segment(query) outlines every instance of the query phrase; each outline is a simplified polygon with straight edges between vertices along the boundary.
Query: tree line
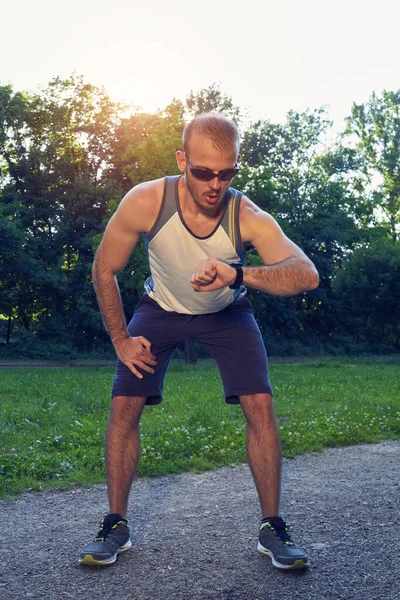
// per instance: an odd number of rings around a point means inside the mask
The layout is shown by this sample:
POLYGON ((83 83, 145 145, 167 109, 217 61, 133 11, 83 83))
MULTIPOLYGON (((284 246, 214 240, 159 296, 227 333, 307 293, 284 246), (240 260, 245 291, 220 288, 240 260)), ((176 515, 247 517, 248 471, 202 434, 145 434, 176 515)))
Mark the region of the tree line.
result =
MULTIPOLYGON (((104 89, 92 85, 73 75, 67 79, 56 78, 37 92, 19 92, 10 85, 0 87, 0 320, 2 340, 1 356, 57 357, 110 352, 110 345, 99 314, 91 279, 91 265, 105 226, 123 196, 131 187, 143 181, 178 173, 175 158, 186 121, 197 114, 211 110, 226 114, 237 122, 242 138, 240 171, 232 184, 276 218, 286 234, 298 244, 315 263, 322 282, 317 290, 290 298, 274 297, 249 289, 249 294, 269 352, 278 355, 312 353, 391 352, 400 350, 400 253, 399 230, 400 208, 400 90, 373 94, 364 104, 353 104, 343 131, 333 136, 332 123, 325 108, 288 113, 283 124, 262 120, 253 123, 216 85, 188 95, 185 101, 174 100, 163 110, 151 115, 113 102, 104 89)), ((149 269, 142 242, 118 278, 127 319, 140 298, 149 269)), ((261 262, 254 250, 248 256, 249 265, 261 262)))

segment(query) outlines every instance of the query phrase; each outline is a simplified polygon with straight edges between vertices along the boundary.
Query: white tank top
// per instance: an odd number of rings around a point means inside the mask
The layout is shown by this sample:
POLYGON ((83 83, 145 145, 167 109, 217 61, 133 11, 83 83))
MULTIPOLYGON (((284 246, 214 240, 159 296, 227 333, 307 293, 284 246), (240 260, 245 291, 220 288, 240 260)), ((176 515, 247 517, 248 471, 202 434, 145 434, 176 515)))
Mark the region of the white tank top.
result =
POLYGON ((178 194, 178 183, 181 176, 165 177, 161 207, 155 223, 147 235, 143 235, 148 254, 151 276, 145 281, 145 290, 164 310, 193 315, 218 312, 246 293, 246 288, 242 286, 237 290, 233 290, 228 287, 209 292, 195 292, 191 286, 190 279, 200 261, 209 257, 216 258, 227 263, 240 262, 244 263, 249 248, 245 248, 240 236, 239 221, 239 213, 241 193, 230 187, 225 197, 225 210, 220 220, 211 234, 205 237, 198 237, 192 232, 184 221, 180 208, 178 194))

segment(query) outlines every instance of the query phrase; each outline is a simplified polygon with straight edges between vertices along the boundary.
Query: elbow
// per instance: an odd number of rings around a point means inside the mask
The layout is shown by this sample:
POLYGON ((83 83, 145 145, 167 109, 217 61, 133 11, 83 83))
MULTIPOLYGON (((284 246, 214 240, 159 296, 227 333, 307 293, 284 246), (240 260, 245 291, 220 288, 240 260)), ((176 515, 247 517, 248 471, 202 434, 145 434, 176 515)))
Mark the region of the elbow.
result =
POLYGON ((109 277, 106 276, 108 275, 107 271, 99 258, 95 257, 92 267, 92 281, 95 288, 97 291, 97 287, 101 284, 101 282, 109 277))
POLYGON ((319 285, 319 275, 317 270, 316 270, 314 266, 310 272, 310 278, 309 285, 307 291, 310 291, 316 289, 319 285))
POLYGON ((316 289, 319 285, 319 274, 313 263, 311 261, 307 261, 307 263, 304 263, 303 266, 302 275, 298 282, 298 288, 295 293, 304 293, 316 289))
POLYGON ((94 285, 95 285, 99 275, 99 269, 98 262, 95 257, 95 259, 92 266, 92 280, 94 285))
POLYGON ((299 280, 299 286, 300 288, 297 293, 302 293, 316 289, 319 285, 319 274, 315 266, 311 260, 308 259, 302 262, 302 274, 299 280))
POLYGON ((92 265, 92 281, 95 288, 103 283, 106 283, 112 280, 114 280, 118 271, 116 271, 107 263, 103 260, 101 256, 96 255, 96 256, 92 265))

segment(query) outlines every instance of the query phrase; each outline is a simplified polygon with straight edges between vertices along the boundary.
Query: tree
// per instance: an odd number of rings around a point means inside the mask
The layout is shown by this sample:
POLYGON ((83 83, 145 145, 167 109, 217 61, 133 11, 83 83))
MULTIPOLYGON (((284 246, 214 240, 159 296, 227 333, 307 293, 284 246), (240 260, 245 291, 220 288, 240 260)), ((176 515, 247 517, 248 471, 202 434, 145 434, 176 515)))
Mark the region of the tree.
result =
POLYGON ((396 92, 385 90, 379 98, 374 92, 366 104, 353 104, 350 117, 347 118, 347 126, 345 134, 350 144, 355 147, 361 158, 360 169, 365 178, 364 189, 365 193, 369 194, 378 210, 377 218, 383 218, 387 225, 389 234, 394 240, 398 239, 399 233, 400 211, 400 90, 396 92))
POLYGON ((44 338, 56 340, 60 336, 84 340, 87 329, 76 325, 87 321, 87 312, 79 294, 94 298, 91 288, 90 267, 93 258, 91 238, 102 228, 109 201, 118 188, 105 176, 111 153, 119 107, 110 101, 104 91, 85 83, 82 78, 72 77, 63 81, 56 77, 41 93, 29 94, 14 93, 10 86, 0 89, 0 192, 3 205, 8 207, 8 214, 15 208, 22 237, 21 245, 23 250, 18 268, 18 277, 13 298, 15 318, 44 338))
POLYGON ((331 125, 324 109, 299 113, 289 111, 285 124, 275 124, 265 121, 257 121, 245 132, 241 153, 241 170, 234 184, 265 210, 275 217, 289 238, 296 242, 315 263, 320 274, 320 285, 317 290, 292 298, 273 298, 250 292, 265 336, 270 336, 271 342, 287 340, 316 344, 336 327, 336 307, 332 304, 331 281, 333 275, 351 250, 365 238, 372 211, 371 207, 364 201, 351 175, 357 167, 357 157, 355 151, 345 148, 339 144, 328 146, 325 140, 331 125))
POLYGON ((360 339, 366 340, 371 344, 381 343, 400 350, 400 242, 387 239, 381 239, 361 248, 357 249, 338 272, 334 281, 334 291, 340 296, 341 304, 347 308, 342 314, 340 320, 343 331, 351 332, 360 339))
MULTIPOLYGON (((285 122, 277 125, 264 120, 248 125, 239 109, 215 84, 196 93, 191 92, 185 102, 174 100, 158 114, 134 113, 122 119, 121 105, 111 102, 105 91, 73 76, 65 80, 57 78, 37 93, 15 92, 11 86, 0 87, 0 235, 3 243, 0 252, 0 316, 8 321, 7 341, 12 322, 18 322, 37 339, 72 345, 86 351, 107 338, 100 317, 91 280, 91 263, 106 224, 125 193, 135 184, 177 173, 175 151, 180 148, 183 129, 188 118, 206 111, 221 112, 236 120, 241 130, 242 139, 240 172, 232 184, 276 218, 286 234, 305 250, 320 271, 321 285, 317 290, 291 298, 272 297, 250 289, 249 293, 264 336, 275 353, 294 343, 316 345, 332 338, 334 334, 351 330, 351 323, 340 316, 347 313, 349 298, 358 304, 359 313, 349 312, 360 325, 356 334, 369 342, 374 338, 398 345, 395 321, 388 328, 379 320, 378 307, 373 314, 343 279, 350 269, 364 268, 357 252, 371 252, 372 274, 377 279, 380 267, 378 245, 389 236, 393 242, 398 238, 399 204, 399 93, 386 92, 378 99, 374 94, 367 105, 354 105, 344 140, 329 145, 326 138, 331 126, 325 109, 301 112, 290 111, 285 122)), ((128 318, 143 292, 143 283, 150 272, 145 248, 141 241, 119 278, 125 312, 128 318)), ((388 278, 379 291, 385 302, 391 302, 397 289, 388 278)), ((249 256, 250 265, 261 260, 253 250, 249 256)), ((396 264, 394 249, 390 257, 390 265, 396 264)), ((394 277, 394 265, 387 277, 394 277)))
POLYGON ((124 145, 124 150, 118 158, 114 153, 119 168, 123 175, 128 177, 130 185, 136 185, 148 180, 161 178, 167 175, 172 175, 178 173, 175 157, 176 150, 180 149, 184 124, 182 109, 179 105, 172 103, 163 110, 152 116, 138 114, 130 117, 127 121, 122 123, 119 131, 124 135, 123 141, 117 141, 117 149, 124 145))
POLYGON ((18 218, 17 206, 11 205, 5 206, 0 203, 0 236, 1 242, 0 265, 0 314, 7 318, 7 323, 6 344, 10 343, 12 320, 16 317, 15 308, 17 301, 17 293, 16 293, 19 276, 19 267, 22 260, 22 244, 23 236, 18 218))
POLYGON ((197 92, 192 90, 187 97, 184 105, 188 120, 200 114, 204 113, 213 112, 222 113, 236 122, 238 126, 240 126, 244 117, 240 108, 233 104, 232 98, 224 94, 216 83, 213 83, 212 85, 197 92))

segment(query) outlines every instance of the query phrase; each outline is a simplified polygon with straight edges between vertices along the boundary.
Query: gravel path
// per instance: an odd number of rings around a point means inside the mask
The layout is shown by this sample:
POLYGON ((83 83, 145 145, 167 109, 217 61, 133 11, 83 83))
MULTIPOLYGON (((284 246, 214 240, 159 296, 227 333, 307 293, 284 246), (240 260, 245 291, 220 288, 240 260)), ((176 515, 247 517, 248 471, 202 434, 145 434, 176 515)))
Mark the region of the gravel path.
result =
POLYGON ((310 553, 311 567, 304 572, 283 572, 272 567, 270 560, 256 552, 259 511, 255 490, 247 465, 199 474, 188 473, 135 482, 129 509, 134 546, 109 568, 79 567, 77 560, 79 549, 91 539, 97 530, 98 520, 107 510, 105 485, 62 492, 26 493, 9 502, 0 502, 2 533, 0 541, 0 598, 4 600, 34 598, 88 600, 93 598, 124 600, 328 600, 396 600, 400 598, 399 528, 400 522, 400 441, 389 440, 376 444, 330 449, 320 454, 310 454, 284 461, 282 511, 291 525, 294 536, 310 553))

